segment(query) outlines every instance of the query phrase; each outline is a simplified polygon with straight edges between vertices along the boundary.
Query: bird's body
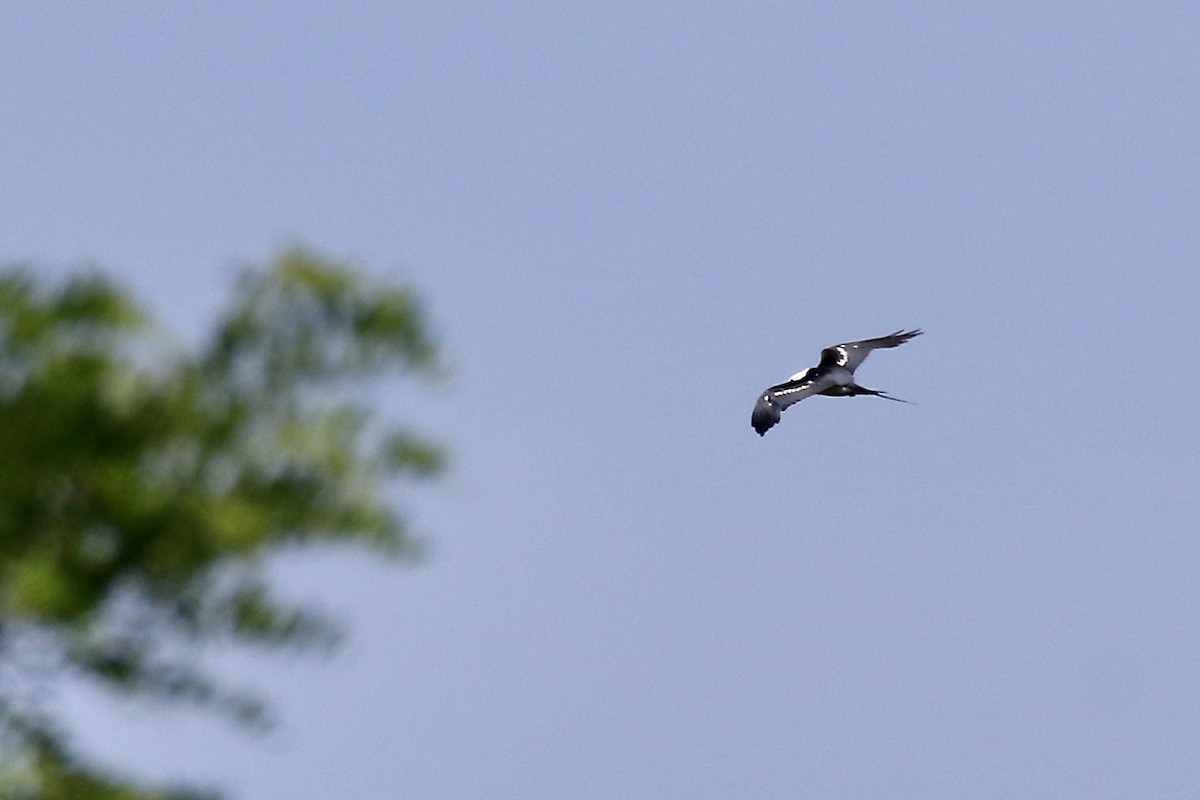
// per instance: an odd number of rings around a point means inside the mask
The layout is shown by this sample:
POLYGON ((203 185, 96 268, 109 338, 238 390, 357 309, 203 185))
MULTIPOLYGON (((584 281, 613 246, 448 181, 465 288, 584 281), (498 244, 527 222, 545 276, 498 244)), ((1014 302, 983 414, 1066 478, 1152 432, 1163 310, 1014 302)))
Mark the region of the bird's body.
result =
POLYGON ((751 425, 760 436, 779 421, 783 410, 791 405, 812 395, 841 396, 871 395, 901 402, 908 402, 889 396, 884 392, 860 386, 855 383, 854 372, 872 350, 896 347, 923 333, 918 329, 908 331, 899 331, 882 337, 833 345, 822 350, 819 364, 797 373, 784 382, 768 388, 759 397, 752 412, 751 425))

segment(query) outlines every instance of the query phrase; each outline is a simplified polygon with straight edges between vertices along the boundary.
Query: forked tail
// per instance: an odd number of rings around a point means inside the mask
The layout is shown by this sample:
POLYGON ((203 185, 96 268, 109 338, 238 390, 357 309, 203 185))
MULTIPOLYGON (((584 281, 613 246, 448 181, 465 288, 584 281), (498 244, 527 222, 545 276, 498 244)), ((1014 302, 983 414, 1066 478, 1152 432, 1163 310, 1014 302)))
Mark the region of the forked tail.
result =
POLYGON ((850 387, 854 395, 867 395, 879 397, 885 399, 908 404, 915 404, 910 401, 889 395, 884 391, 871 389, 854 384, 850 387))

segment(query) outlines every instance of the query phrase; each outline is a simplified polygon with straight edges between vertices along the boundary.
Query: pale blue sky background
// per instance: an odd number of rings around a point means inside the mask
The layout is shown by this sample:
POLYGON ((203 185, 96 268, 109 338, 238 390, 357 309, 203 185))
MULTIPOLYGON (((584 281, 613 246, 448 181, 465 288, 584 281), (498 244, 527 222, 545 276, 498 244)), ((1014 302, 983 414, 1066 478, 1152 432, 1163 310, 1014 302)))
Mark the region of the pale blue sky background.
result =
POLYGON ((267 688, 285 720, 281 730, 260 743, 203 719, 70 697, 88 751, 141 775, 211 781, 244 798, 690 798, 1192 798, 1200 796, 1200 377, 1200 11, 1191 3, 362 3, 22 3, 0 5, 0 256, 55 270, 90 261, 112 269, 185 337, 210 322, 238 266, 297 240, 419 286, 429 300, 456 375, 427 393, 398 392, 392 407, 449 442, 457 464, 447 481, 413 496, 412 510, 434 545, 428 565, 399 570, 352 557, 317 557, 280 568, 288 590, 340 610, 356 632, 344 654, 328 663, 224 659, 226 674, 267 688), (928 335, 867 362, 859 377, 919 405, 817 398, 797 406, 762 440, 747 425, 756 392, 812 362, 823 344, 921 325, 928 335))

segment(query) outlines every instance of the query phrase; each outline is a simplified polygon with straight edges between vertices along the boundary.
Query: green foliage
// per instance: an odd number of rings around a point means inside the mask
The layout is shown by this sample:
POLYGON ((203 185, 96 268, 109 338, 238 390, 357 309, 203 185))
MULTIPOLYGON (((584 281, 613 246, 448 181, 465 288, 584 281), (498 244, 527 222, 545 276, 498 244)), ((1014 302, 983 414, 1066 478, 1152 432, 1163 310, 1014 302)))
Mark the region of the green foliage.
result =
POLYGON ((390 430, 362 401, 364 383, 394 371, 435 376, 438 358, 418 302, 405 290, 368 284, 352 269, 295 249, 267 268, 245 273, 233 304, 200 354, 165 353, 159 333, 121 291, 100 277, 76 278, 59 287, 46 287, 20 271, 0 276, 0 653, 0 671, 20 679, 0 683, 0 796, 39 798, 182 798, 194 795, 142 793, 93 772, 71 757, 64 739, 36 699, 49 681, 84 678, 116 691, 196 704, 252 725, 265 722, 262 703, 216 684, 195 666, 197 649, 230 644, 296 648, 329 647, 337 640, 336 626, 309 608, 291 606, 274 597, 262 574, 263 559, 282 548, 325 541, 361 545, 395 556, 412 552, 414 544, 385 494, 396 477, 434 475, 444 463, 440 449, 407 430, 390 430), (37 691, 21 693, 13 685, 37 683, 37 691))
POLYGON ((0 766, 0 787, 6 800, 217 800, 215 794, 180 788, 161 791, 145 790, 133 787, 126 781, 103 774, 98 770, 82 767, 66 754, 57 743, 43 736, 26 742, 19 753, 0 766))

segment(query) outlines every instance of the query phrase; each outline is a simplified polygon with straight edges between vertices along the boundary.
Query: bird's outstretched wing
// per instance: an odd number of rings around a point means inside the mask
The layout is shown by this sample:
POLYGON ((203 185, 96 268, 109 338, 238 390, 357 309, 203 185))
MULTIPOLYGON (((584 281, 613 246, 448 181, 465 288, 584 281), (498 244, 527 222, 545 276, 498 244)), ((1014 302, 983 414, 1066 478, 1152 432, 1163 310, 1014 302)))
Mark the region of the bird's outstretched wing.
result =
POLYGON ((752 412, 751 425, 760 436, 779 421, 783 410, 805 398, 817 394, 834 385, 835 381, 821 374, 815 369, 809 369, 785 382, 768 388, 759 397, 752 412))
POLYGON ((915 329, 907 331, 900 330, 888 335, 881 337, 838 344, 823 349, 821 355, 820 368, 827 368, 835 366, 843 367, 852 373, 864 361, 872 350, 896 347, 921 334, 921 330, 915 329))

